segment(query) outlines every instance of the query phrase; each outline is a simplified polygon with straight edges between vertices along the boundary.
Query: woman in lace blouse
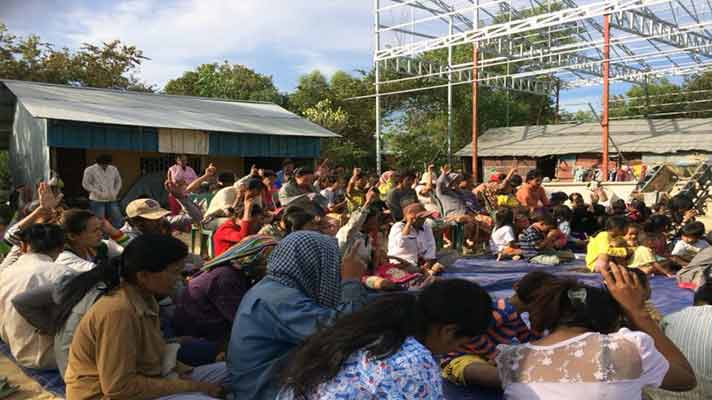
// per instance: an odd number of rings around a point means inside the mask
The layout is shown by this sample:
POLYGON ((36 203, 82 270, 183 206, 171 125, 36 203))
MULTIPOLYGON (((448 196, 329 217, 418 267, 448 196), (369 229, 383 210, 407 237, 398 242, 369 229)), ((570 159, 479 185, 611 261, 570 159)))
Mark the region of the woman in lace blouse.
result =
POLYGON ((628 400, 641 399, 643 386, 651 386, 676 391, 688 391, 696 385, 693 372, 685 357, 663 333, 644 309, 644 289, 635 275, 622 268, 612 266, 602 272, 608 290, 583 285, 574 280, 564 279, 549 282, 534 292, 530 306, 530 318, 534 329, 540 331, 548 330, 550 334, 543 339, 522 345, 502 346, 497 360, 499 376, 502 381, 506 399, 619 399, 628 400), (618 327, 622 311, 636 331, 618 327))

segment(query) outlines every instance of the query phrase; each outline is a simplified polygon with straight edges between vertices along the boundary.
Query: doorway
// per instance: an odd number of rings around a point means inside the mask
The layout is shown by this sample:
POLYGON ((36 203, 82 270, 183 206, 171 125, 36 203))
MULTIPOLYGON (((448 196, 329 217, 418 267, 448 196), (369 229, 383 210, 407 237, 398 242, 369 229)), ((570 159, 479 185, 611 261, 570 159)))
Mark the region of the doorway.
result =
POLYGON ((86 151, 83 149, 78 149, 56 148, 54 152, 56 159, 53 165, 57 165, 55 169, 64 183, 63 192, 67 198, 71 198, 86 197, 87 195, 82 186, 83 173, 86 167, 86 151))
POLYGON ((554 179, 556 176, 556 170, 558 158, 550 156, 543 158, 537 159, 536 163, 537 167, 542 173, 544 177, 548 177, 550 179, 554 179))

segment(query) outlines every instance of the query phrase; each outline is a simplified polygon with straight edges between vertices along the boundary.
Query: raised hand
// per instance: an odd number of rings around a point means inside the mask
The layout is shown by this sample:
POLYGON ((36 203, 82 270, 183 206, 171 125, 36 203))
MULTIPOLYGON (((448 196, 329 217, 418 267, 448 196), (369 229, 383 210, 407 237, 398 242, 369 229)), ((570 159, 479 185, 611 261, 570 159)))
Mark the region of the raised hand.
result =
POLYGON ((354 242, 344 255, 342 259, 341 276, 343 280, 360 280, 364 274, 366 269, 366 266, 357 254, 359 249, 363 246, 363 240, 358 239, 354 242))
POLYGON ((183 198, 185 195, 185 185, 167 180, 166 180, 164 184, 164 186, 167 192, 172 195, 176 198, 183 198))
POLYGON ((207 167, 205 171, 205 175, 212 176, 216 175, 217 169, 211 162, 208 167, 207 167))
POLYGON ((58 207, 62 200, 64 194, 60 194, 56 197, 47 182, 41 182, 38 187, 38 197, 39 203, 41 208, 45 210, 53 210, 58 207))
POLYGON ((368 190, 365 197, 365 201, 364 205, 369 205, 371 204, 378 198, 379 194, 376 190, 372 189, 368 190))
POLYGON ((608 269, 604 268, 600 271, 604 279, 604 281, 611 295, 621 306, 626 312, 634 312, 643 309, 645 301, 646 293, 645 289, 636 275, 630 272, 624 267, 620 267, 614 264, 610 264, 608 269))

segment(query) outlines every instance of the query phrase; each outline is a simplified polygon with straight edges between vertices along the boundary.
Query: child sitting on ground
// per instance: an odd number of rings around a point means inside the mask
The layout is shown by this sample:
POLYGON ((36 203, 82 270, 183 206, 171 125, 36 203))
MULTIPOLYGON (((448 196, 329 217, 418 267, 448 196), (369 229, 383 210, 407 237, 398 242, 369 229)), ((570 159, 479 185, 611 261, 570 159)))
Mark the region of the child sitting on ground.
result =
POLYGON ((673 261, 683 267, 688 265, 691 260, 702 250, 709 247, 709 243, 704 239, 705 233, 705 225, 701 222, 696 221, 694 222, 690 222, 683 226, 681 230, 681 238, 677 242, 674 247, 671 254, 673 261))
POLYGON ((531 293, 544 283, 557 279, 554 275, 541 271, 534 271, 526 275, 514 285, 514 294, 509 298, 501 298, 496 300, 493 305, 493 323, 486 333, 477 337, 465 346, 462 352, 450 353, 441 361, 442 377, 457 385, 472 385, 495 386, 499 385, 496 368, 492 366, 498 353, 497 346, 502 344, 525 343, 538 338, 542 335, 532 331, 522 319, 521 314, 528 311, 528 305, 531 301, 531 293))
POLYGON ((629 224, 626 218, 622 216, 613 216, 607 219, 606 231, 601 232, 592 238, 587 245, 586 259, 586 264, 590 272, 600 272, 600 269, 608 267, 609 256, 614 257, 627 257, 629 250, 625 247, 614 247, 610 245, 616 238, 622 238, 626 231, 629 224))
POLYGON ((648 245, 649 241, 647 235, 644 234, 640 225, 632 223, 628 226, 624 239, 627 247, 634 249, 634 253, 628 263, 627 267, 633 269, 637 269, 647 274, 660 274, 669 277, 674 276, 670 270, 662 263, 658 261, 652 249, 648 245))
POLYGON ((567 206, 561 205, 553 208, 552 214, 555 220, 558 225, 558 229, 566 239, 566 243, 565 247, 574 251, 581 250, 585 250, 586 242, 582 238, 576 237, 572 231, 571 226, 571 222, 573 218, 573 211, 567 206))
POLYGON ((668 217, 664 215, 657 214, 650 217, 644 225, 644 231, 648 239, 648 245, 653 251, 656 257, 660 258, 669 259, 670 257, 670 253, 667 247, 667 235, 666 233, 669 229, 670 221, 668 217))
POLYGON ((519 236, 518 246, 523 250, 523 254, 528 257, 533 257, 539 253, 550 251, 555 251, 557 240, 559 240, 559 232, 556 228, 556 224, 552 216, 547 213, 540 213, 533 218, 535 222, 522 232, 519 236))
POLYGON ((510 257, 516 260, 520 259, 523 253, 522 249, 518 248, 516 244, 516 239, 513 228, 514 220, 513 211, 509 208, 500 208, 495 215, 495 229, 492 233, 490 241, 490 249, 492 253, 497 255, 498 262, 503 257, 510 257))

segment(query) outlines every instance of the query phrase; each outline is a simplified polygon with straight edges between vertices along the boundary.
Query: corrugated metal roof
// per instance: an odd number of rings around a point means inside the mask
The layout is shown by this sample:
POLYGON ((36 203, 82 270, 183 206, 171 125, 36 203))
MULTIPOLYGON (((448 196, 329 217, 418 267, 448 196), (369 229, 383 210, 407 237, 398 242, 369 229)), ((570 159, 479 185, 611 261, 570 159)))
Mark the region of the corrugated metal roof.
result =
POLYGON ((178 96, 103 89, 77 87, 22 81, 0 80, 12 92, 34 117, 52 119, 108 124, 240 133, 317 137, 338 137, 338 135, 271 103, 246 102, 186 96, 178 96))
MULTIPOLYGON (((597 123, 586 123, 582 124, 570 124, 514 127, 488 129, 478 140, 478 156, 483 157, 523 156, 538 157, 550 155, 593 153, 601 153, 601 126, 597 123)), ((684 151, 705 151, 712 152, 712 119, 644 119, 612 121, 609 126, 609 135, 622 152, 663 154, 684 151)), ((471 143, 456 153, 457 156, 471 157, 471 143)), ((615 153, 615 147, 609 144, 609 152, 615 153)))

